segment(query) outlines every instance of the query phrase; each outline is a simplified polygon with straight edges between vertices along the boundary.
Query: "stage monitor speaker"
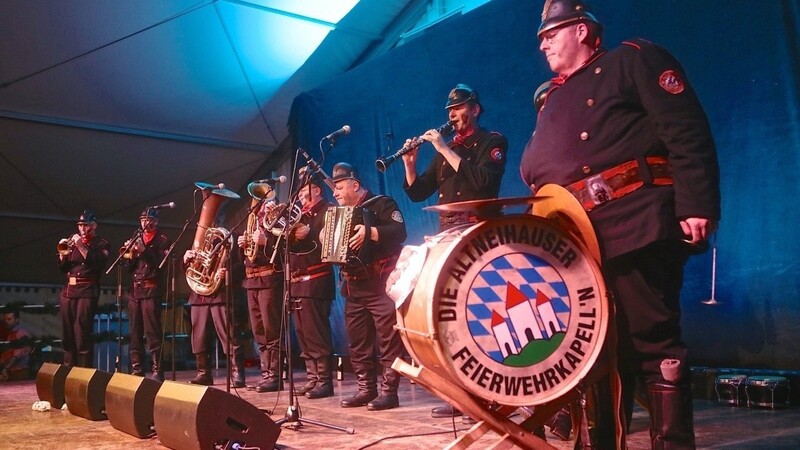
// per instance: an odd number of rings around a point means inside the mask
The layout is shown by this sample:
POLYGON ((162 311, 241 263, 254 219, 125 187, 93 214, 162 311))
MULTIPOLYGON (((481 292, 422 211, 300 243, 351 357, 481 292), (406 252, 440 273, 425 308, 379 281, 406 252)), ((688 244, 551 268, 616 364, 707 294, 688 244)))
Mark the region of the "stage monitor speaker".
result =
POLYGON ((141 439, 154 435, 154 428, 153 413, 155 397, 162 383, 156 380, 117 372, 113 374, 107 386, 105 396, 105 410, 110 424, 116 429, 141 439))
POLYGON ((106 388, 113 374, 90 368, 74 367, 67 376, 65 383, 65 401, 71 414, 95 421, 108 419, 105 413, 105 396, 106 388))
POLYGON ((208 449, 259 448, 266 450, 273 448, 281 431, 280 427, 258 408, 242 399, 216 388, 166 381, 157 394, 154 405, 154 424, 160 443, 166 447, 183 450, 190 449, 208 449))
POLYGON ((41 367, 37 374, 36 381, 36 387, 39 400, 48 401, 52 408, 59 409, 65 404, 64 389, 66 378, 71 369, 71 366, 51 363, 44 363, 41 367))

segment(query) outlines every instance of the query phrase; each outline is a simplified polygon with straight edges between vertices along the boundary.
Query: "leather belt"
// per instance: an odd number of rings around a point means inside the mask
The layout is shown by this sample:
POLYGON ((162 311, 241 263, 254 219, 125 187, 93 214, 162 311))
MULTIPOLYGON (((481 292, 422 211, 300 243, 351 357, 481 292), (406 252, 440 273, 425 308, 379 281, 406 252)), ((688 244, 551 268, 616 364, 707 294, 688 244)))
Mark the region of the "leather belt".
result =
POLYGON ((158 287, 158 283, 154 280, 150 279, 141 279, 139 280, 134 280, 133 285, 135 286, 133 287, 148 289, 154 288, 158 287))
POLYGON ((673 180, 669 163, 666 157, 648 157, 643 160, 644 164, 640 164, 641 160, 632 160, 606 170, 598 174, 582 179, 565 187, 581 202, 583 207, 587 212, 607 202, 621 198, 637 190, 646 184, 660 186, 673 185, 673 180))
POLYGON ((331 269, 331 265, 327 263, 317 264, 309 266, 305 268, 296 270, 291 273, 291 282, 305 282, 320 277, 329 275, 332 273, 331 269))
POLYGON ((393 270, 399 255, 389 257, 384 258, 369 264, 365 269, 355 269, 356 271, 352 273, 347 272, 345 267, 341 272, 346 281, 354 281, 370 279, 374 275, 380 276, 386 269, 393 270))
POLYGON ((80 284, 87 284, 96 283, 98 280, 95 278, 81 277, 77 277, 71 276, 69 277, 68 278, 68 285, 72 286, 80 284))
POLYGON ((276 272, 274 266, 270 264, 265 266, 247 267, 245 268, 246 274, 246 278, 254 278, 258 277, 271 275, 276 272))

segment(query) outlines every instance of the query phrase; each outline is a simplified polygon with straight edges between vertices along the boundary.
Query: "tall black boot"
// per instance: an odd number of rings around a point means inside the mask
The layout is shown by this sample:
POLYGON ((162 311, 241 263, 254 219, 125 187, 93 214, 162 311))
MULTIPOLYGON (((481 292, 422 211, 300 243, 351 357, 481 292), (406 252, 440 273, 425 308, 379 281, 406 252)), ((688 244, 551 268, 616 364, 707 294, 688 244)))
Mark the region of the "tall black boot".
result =
POLYGON ((160 350, 156 350, 151 352, 152 364, 152 373, 151 378, 160 381, 164 381, 164 377, 163 370, 160 359, 161 355, 160 350))
POLYGON ((691 392, 688 386, 683 385, 679 386, 663 383, 652 383, 646 385, 648 401, 650 405, 651 427, 650 431, 651 441, 651 449, 656 450, 692 450, 696 449, 693 425, 693 413, 691 392))
POLYGON ((380 395, 375 399, 367 404, 367 409, 371 411, 376 411, 392 409, 399 406, 399 401, 397 393, 400 379, 400 374, 396 371, 388 367, 384 368, 383 381, 380 395))
POLYGON ((329 355, 321 358, 316 359, 316 371, 317 380, 316 387, 304 394, 307 398, 311 399, 324 398, 334 396, 334 389, 332 379, 332 369, 329 355))
POLYGON ((245 387, 245 379, 244 356, 243 352, 239 350, 239 352, 235 354, 233 358, 229 358, 229 364, 231 364, 231 386, 235 388, 240 388, 245 387))
POLYGON ((357 369, 356 374, 358 386, 358 392, 353 396, 347 399, 342 400, 340 406, 344 408, 357 407, 364 406, 374 399, 378 396, 377 389, 377 377, 374 369, 370 370, 366 369, 357 369))
POLYGON ((131 375, 140 376, 145 376, 142 369, 141 358, 141 352, 134 350, 130 350, 130 363, 131 375))
POLYGON ((306 368, 307 374, 307 382, 301 387, 295 389, 295 393, 298 395, 304 395, 313 389, 317 385, 318 379, 317 370, 318 372, 317 364, 317 360, 309 358, 304 360, 306 368))
POLYGON ((275 392, 282 389, 279 355, 277 350, 268 350, 261 353, 263 359, 266 354, 266 370, 262 370, 262 379, 256 387, 256 391, 260 393, 267 392, 275 392))
POLYGON ((580 429, 576 430, 577 436, 574 448, 578 450, 616 450, 615 413, 608 378, 604 377, 586 393, 588 406, 582 406, 583 418, 580 429), (588 442, 585 438, 588 430, 588 442))
POLYGON ((209 386, 213 385, 213 379, 210 370, 210 359, 208 353, 202 353, 195 354, 197 367, 197 375, 193 379, 189 380, 189 383, 194 384, 209 386))

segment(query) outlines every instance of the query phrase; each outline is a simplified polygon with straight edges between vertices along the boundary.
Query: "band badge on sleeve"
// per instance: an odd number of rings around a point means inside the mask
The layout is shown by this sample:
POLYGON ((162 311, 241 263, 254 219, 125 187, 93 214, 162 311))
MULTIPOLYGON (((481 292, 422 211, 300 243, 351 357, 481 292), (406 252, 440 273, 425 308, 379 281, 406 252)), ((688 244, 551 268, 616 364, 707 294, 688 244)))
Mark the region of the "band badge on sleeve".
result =
POLYGON ((499 148, 495 148, 491 150, 490 155, 493 161, 500 162, 503 158, 503 154, 499 148))
POLYGON ((404 222, 403 217, 400 211, 398 210, 394 210, 391 215, 391 219, 397 222, 402 223, 404 222))
POLYGON ((666 91, 672 94, 678 94, 682 93, 685 89, 685 84, 679 73, 672 69, 664 71, 659 78, 659 85, 666 91))

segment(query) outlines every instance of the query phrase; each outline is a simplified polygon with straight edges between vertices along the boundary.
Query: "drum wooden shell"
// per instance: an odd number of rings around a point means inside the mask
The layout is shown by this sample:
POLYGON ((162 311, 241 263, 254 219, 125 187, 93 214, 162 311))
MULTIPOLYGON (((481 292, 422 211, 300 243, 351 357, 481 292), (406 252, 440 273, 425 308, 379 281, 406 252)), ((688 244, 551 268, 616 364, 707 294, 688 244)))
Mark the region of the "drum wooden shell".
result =
POLYGON ((577 385, 594 365, 605 338, 608 324, 608 301, 602 276, 593 255, 579 239, 559 227, 551 220, 529 215, 514 215, 449 230, 432 239, 414 291, 398 308, 398 328, 407 350, 416 363, 462 386, 469 392, 490 402, 515 406, 527 406, 545 403, 561 396, 577 385))

